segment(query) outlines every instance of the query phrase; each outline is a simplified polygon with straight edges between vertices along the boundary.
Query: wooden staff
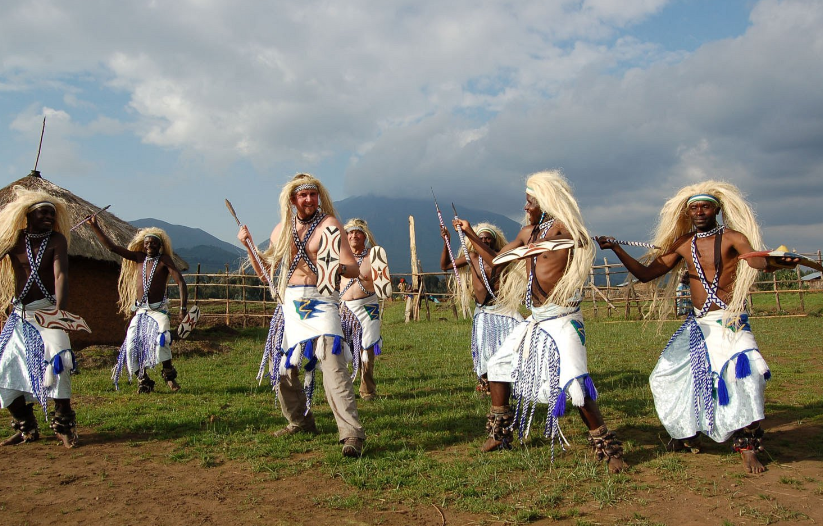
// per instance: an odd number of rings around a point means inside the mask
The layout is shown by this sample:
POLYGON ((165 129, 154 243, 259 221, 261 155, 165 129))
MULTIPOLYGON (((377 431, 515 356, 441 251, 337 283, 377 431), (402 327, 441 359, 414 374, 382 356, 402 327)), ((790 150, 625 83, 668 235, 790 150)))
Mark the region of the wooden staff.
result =
MULTIPOLYGON (((268 286, 273 298, 278 299, 278 294, 259 256, 257 249, 249 239, 245 239, 245 243, 251 254, 261 270, 262 274, 262 279, 268 286)), ((232 205, 228 199, 225 199, 225 203, 228 209, 235 220, 238 226, 242 225, 232 205)))

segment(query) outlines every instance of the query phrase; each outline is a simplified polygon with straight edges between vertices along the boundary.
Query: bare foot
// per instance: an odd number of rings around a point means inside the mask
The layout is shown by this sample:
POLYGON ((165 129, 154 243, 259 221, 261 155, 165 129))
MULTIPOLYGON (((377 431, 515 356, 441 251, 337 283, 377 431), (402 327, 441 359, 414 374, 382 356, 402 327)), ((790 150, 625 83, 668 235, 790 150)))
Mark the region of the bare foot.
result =
POLYGON ((21 432, 17 432, 0 443, 0 446, 5 446, 16 445, 24 442, 23 434, 21 432))
POLYGON ((767 470, 760 462, 757 458, 755 452, 751 450, 740 450, 742 462, 744 467, 748 473, 758 474, 767 470))
POLYGON ((488 452, 500 450, 505 449, 511 449, 511 446, 503 441, 497 440, 492 437, 488 437, 480 448, 482 452, 488 452))
POLYGON ((622 458, 616 457, 610 457, 608 460, 608 469, 611 474, 616 474, 626 470, 629 466, 624 462, 622 458))
POLYGON ((59 433, 55 433, 56 437, 61 441, 63 446, 69 449, 76 447, 78 444, 78 436, 76 432, 73 431, 69 434, 59 433))
POLYGON ((35 441, 39 439, 39 433, 36 429, 31 433, 25 434, 19 431, 9 437, 0 443, 0 446, 9 446, 27 442, 31 442, 35 441))

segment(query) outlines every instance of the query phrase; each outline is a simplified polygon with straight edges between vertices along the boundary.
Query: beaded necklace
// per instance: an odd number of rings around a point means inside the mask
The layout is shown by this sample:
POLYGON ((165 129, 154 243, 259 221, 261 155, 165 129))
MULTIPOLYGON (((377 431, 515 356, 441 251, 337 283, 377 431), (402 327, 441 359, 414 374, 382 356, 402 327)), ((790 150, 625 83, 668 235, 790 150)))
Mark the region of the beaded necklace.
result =
POLYGON ((315 212, 313 216, 304 220, 299 221, 304 224, 309 224, 305 237, 301 240, 297 232, 297 223, 298 219, 296 215, 292 219, 292 231, 293 241, 296 248, 296 252, 290 265, 288 272, 288 279, 291 278, 297 265, 301 259, 305 261, 309 267, 311 271, 317 274, 318 272, 317 268, 308 255, 306 251, 306 246, 310 238, 317 227, 327 215, 315 212))
MULTIPOLYGON (((553 226, 555 219, 553 218, 541 223, 536 226, 530 238, 530 242, 534 242, 545 237, 552 226, 553 226)), ((532 291, 534 280, 535 269, 537 262, 537 256, 533 256, 531 263, 531 267, 529 272, 527 289, 525 298, 526 306, 530 309, 532 309, 532 291)))
MULTIPOLYGON (((699 261, 696 243, 697 238, 705 238, 720 234, 725 230, 725 225, 720 225, 709 231, 702 233, 696 233, 691 242, 691 253, 694 265, 700 281, 707 294, 707 298, 696 317, 703 317, 709 310, 713 303, 724 310, 727 306, 717 295, 719 281, 721 270, 720 265, 716 264, 715 275, 711 284, 706 278, 705 273, 699 261)), ((719 254, 714 254, 716 263, 720 261, 719 254)))

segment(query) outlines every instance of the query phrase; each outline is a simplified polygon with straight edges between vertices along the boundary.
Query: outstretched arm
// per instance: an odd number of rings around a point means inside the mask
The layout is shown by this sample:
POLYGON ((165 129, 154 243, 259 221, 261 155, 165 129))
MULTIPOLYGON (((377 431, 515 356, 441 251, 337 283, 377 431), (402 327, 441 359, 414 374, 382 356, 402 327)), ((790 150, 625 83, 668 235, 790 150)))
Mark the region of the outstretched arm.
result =
POLYGON ((645 283, 661 276, 672 270, 676 264, 680 261, 681 256, 673 251, 659 256, 648 265, 642 264, 630 255, 618 244, 614 238, 605 236, 599 236, 597 241, 601 249, 605 250, 611 248, 629 272, 642 282, 645 283))
POLYGON ((100 227, 96 215, 89 218, 88 223, 98 239, 108 250, 126 259, 139 262, 145 260, 145 253, 139 252, 131 251, 112 242, 100 227))

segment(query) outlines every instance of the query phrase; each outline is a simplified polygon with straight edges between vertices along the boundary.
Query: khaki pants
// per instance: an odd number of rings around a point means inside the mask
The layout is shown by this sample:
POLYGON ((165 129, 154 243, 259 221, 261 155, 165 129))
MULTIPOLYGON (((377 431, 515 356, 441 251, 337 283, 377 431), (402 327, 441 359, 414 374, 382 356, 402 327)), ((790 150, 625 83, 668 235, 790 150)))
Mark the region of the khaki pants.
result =
MULTIPOLYGON (((322 371, 323 384, 327 400, 336 421, 340 440, 352 437, 365 439, 365 434, 358 415, 352 382, 343 353, 336 355, 332 354, 333 337, 323 336, 316 339, 315 354, 318 359, 318 369, 322 371)), ((306 415, 306 398, 297 368, 289 368, 280 378, 277 393, 283 416, 287 419, 290 428, 310 429, 315 423, 313 412, 309 411, 306 415)))
POLYGON ((376 395, 376 384, 374 378, 375 358, 374 347, 364 350, 368 358, 368 362, 361 360, 360 368, 361 376, 361 381, 359 391, 361 398, 370 397, 376 395))

